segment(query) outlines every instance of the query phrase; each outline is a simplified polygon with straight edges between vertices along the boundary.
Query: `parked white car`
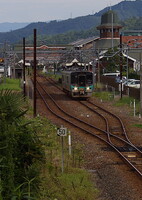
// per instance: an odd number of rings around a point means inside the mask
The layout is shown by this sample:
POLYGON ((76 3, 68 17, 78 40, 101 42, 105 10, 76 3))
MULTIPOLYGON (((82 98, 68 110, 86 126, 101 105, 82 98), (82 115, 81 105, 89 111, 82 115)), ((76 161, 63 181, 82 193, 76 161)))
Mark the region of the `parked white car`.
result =
POLYGON ((125 79, 123 83, 125 86, 129 86, 127 85, 134 81, 136 80, 134 79, 125 79))
POLYGON ((120 76, 120 73, 118 72, 114 73, 104 73, 103 76, 116 77, 120 76))
POLYGON ((140 80, 133 80, 127 83, 128 88, 129 87, 141 88, 140 87, 140 80))

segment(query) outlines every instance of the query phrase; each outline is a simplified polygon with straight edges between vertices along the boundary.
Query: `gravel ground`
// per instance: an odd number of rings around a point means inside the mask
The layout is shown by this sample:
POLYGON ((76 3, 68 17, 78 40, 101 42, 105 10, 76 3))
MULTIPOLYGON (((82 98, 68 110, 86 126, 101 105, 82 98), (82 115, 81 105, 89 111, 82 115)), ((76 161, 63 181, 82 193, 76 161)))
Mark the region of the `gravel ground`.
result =
MULTIPOLYGON (((86 161, 84 166, 91 174, 92 179, 95 183, 97 187, 100 191, 100 194, 97 200, 142 200, 142 181, 137 175, 132 173, 128 167, 124 165, 123 161, 112 152, 108 149, 109 150, 104 151, 103 145, 98 142, 94 140, 94 141, 90 138, 84 140, 82 136, 75 135, 75 140, 85 144, 84 150, 85 154, 84 155, 86 161)), ((130 110, 127 108, 117 108, 113 106, 111 102, 101 102, 95 99, 92 101, 94 101, 101 105, 103 104, 105 108, 110 110, 114 113, 119 115, 119 116, 123 121, 126 125, 126 129, 128 129, 129 136, 131 140, 138 146, 142 146, 142 129, 134 127, 133 128, 133 124, 142 124, 142 120, 137 117, 135 118, 130 115, 130 110)))
MULTIPOLYGON (((78 143, 83 144, 84 156, 85 163, 82 167, 89 171, 92 180, 94 184, 99 190, 100 192, 97 200, 142 200, 142 180, 127 167, 119 157, 112 151, 108 148, 103 143, 92 137, 87 135, 87 136, 83 133, 78 131, 74 128, 69 125, 65 125, 71 130, 73 143, 78 143)), ((123 121, 126 125, 126 127, 129 131, 129 138, 138 146, 142 146, 142 129, 137 128, 132 126, 134 124, 138 124, 142 123, 142 119, 132 117, 128 108, 119 108, 113 107, 111 102, 101 102, 93 98, 91 99, 101 105, 103 104, 106 109, 108 109, 118 115, 123 121)), ((58 94, 56 93, 57 98, 59 103, 65 106, 68 110, 68 111, 77 115, 79 114, 81 117, 86 119, 86 108, 80 107, 79 106, 77 101, 74 101, 68 98, 64 95, 58 94)), ((38 108, 38 112, 42 114, 47 116, 53 123, 60 125, 62 124, 61 120, 57 120, 54 116, 48 113, 48 115, 42 110, 44 110, 41 106, 40 98, 38 100, 37 104, 38 108)), ((89 120, 95 120, 94 118, 89 120)), ((91 117, 91 113, 89 113, 91 117)))

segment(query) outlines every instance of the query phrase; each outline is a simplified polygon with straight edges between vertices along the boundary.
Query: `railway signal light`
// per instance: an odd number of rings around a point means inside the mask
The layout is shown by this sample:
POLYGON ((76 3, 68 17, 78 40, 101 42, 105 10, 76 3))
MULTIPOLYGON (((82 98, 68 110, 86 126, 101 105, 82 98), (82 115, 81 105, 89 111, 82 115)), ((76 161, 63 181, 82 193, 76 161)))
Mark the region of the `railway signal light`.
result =
POLYGON ((4 58, 0 58, 0 63, 3 63, 4 62, 4 58))

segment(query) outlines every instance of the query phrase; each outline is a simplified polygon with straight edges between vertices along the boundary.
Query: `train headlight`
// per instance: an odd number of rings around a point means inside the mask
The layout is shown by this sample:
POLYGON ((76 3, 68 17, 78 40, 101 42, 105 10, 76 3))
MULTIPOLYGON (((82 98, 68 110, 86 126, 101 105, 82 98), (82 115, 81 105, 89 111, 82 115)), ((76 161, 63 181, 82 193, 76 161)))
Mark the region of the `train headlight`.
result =
POLYGON ((90 90, 90 87, 86 87, 86 90, 90 90))
POLYGON ((75 86, 74 89, 76 91, 79 89, 75 86))

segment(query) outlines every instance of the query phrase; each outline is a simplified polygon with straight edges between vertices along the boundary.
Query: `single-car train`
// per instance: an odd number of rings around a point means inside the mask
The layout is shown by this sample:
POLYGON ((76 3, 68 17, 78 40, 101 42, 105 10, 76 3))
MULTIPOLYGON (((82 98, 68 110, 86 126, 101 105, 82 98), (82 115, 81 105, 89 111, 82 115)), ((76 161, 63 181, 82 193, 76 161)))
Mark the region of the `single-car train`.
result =
POLYGON ((92 96, 92 92, 94 91, 94 76, 93 72, 85 71, 63 71, 62 74, 62 85, 63 91, 67 92, 69 95, 75 98, 84 97, 82 98, 87 98, 92 96))

